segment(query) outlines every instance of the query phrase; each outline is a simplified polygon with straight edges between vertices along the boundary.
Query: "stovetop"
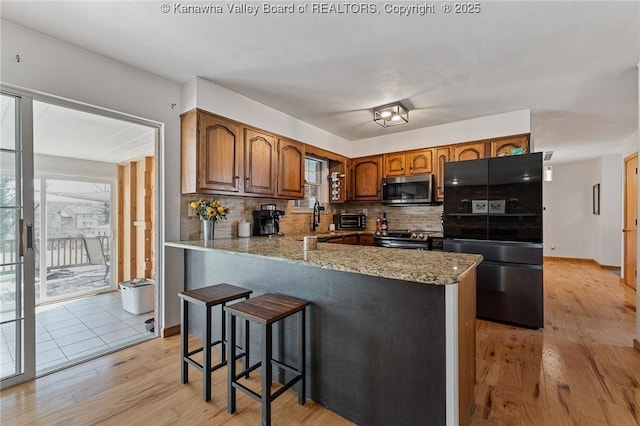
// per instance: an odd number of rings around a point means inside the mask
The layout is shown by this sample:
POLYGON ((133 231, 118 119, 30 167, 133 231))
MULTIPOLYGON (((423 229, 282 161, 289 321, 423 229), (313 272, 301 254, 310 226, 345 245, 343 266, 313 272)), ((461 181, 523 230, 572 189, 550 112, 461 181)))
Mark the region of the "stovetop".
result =
POLYGON ((431 230, 412 230, 406 229, 404 230, 389 230, 385 232, 384 231, 375 233, 373 238, 384 239, 409 240, 426 240, 428 236, 432 234, 438 233, 441 231, 431 230))

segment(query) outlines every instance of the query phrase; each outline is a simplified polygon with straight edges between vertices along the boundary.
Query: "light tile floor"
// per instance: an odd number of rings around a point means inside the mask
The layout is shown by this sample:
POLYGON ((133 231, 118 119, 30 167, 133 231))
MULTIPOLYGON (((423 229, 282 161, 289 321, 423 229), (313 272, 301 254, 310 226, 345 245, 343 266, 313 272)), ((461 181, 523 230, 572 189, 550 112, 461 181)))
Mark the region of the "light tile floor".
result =
MULTIPOLYGON (((70 301, 36 307, 36 374, 39 375, 128 346, 156 337, 153 333, 145 330, 145 321, 153 317, 153 313, 134 315, 122 309, 121 293, 117 291, 70 301)), ((3 376, 14 368, 15 350, 15 327, 11 324, 5 324, 0 329, 0 372, 3 376)))

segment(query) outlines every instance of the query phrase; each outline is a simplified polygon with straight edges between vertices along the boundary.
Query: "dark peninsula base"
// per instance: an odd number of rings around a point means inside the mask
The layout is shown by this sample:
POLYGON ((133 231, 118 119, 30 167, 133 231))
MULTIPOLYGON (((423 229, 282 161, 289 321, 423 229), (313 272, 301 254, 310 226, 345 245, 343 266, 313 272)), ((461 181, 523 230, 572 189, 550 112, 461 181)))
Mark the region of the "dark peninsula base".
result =
MULTIPOLYGON (((466 424, 473 399, 475 339, 475 268, 457 285, 430 285, 333 270, 215 250, 185 250, 185 288, 193 289, 217 283, 226 282, 254 290, 254 295, 269 292, 287 295, 309 301, 307 328, 307 395, 316 402, 360 425, 445 425, 466 424)), ((296 339, 293 322, 285 323, 285 344, 278 349, 285 360, 295 362, 293 344, 296 339)), ((252 359, 258 359, 257 333, 252 332, 252 359)), ((197 328, 197 316, 191 326, 197 328)))

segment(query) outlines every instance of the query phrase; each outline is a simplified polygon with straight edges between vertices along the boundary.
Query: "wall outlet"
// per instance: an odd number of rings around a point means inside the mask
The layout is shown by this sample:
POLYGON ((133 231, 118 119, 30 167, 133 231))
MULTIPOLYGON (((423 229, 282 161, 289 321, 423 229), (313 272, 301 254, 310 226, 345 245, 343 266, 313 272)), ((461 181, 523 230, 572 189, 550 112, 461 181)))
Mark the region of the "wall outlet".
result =
POLYGON ((366 217, 367 213, 367 209, 365 208, 362 209, 362 215, 363 213, 366 217))

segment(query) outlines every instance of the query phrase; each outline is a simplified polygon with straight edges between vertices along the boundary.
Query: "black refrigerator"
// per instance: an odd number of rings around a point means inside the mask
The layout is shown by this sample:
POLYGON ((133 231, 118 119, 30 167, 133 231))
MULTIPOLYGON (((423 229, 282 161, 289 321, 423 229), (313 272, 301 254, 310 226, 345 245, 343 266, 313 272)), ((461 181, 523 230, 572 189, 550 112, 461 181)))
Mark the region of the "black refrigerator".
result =
POLYGON ((444 250, 449 252, 478 253, 484 255, 484 260, 477 270, 477 317, 532 328, 542 328, 544 321, 543 311, 542 170, 542 152, 494 158, 446 163, 444 169, 444 209, 443 214, 444 250))

